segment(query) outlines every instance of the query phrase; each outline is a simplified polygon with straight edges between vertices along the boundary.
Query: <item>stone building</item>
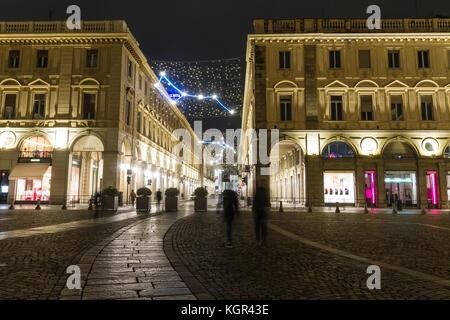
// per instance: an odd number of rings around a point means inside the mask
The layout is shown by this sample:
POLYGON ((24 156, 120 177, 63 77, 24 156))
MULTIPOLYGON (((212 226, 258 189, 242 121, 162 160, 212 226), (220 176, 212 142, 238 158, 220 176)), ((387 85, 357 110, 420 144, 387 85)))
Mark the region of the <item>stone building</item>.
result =
POLYGON ((199 165, 193 165, 193 154, 188 152, 177 156, 172 151, 177 141, 172 141, 171 136, 175 129, 186 128, 192 137, 191 145, 196 141, 194 133, 184 116, 168 97, 163 87, 155 87, 159 78, 150 67, 138 44, 124 21, 84 21, 81 30, 67 30, 65 22, 0 22, 0 162, 2 201, 33 202, 39 200, 51 203, 76 202, 87 202, 92 195, 108 186, 114 186, 122 192, 125 202, 127 192, 146 186, 154 192, 171 187, 178 187, 181 193, 188 195, 200 184, 199 165))
POLYGON ((242 139, 240 153, 243 174, 248 176, 248 190, 251 195, 256 184, 270 188, 272 200, 292 202, 297 204, 332 205, 336 204, 362 206, 366 203, 380 207, 390 206, 397 201, 408 207, 426 206, 448 208, 450 197, 450 19, 402 19, 382 20, 381 30, 368 30, 365 20, 352 20, 298 19, 294 20, 254 20, 254 33, 248 36, 247 51, 247 66, 242 129, 279 129, 280 141, 271 148, 271 175, 262 175, 260 169, 265 166, 258 161, 250 138, 242 139))

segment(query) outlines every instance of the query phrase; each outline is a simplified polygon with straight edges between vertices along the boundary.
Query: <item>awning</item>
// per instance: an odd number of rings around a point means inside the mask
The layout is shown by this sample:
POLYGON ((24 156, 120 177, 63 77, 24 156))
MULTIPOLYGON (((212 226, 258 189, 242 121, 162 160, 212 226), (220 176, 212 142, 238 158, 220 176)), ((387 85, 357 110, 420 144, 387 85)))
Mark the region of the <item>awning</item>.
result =
POLYGON ((47 171, 50 165, 51 164, 39 163, 35 164, 29 163, 18 163, 12 170, 9 176, 10 181, 11 180, 15 180, 19 178, 30 178, 28 179, 38 178, 42 179, 42 178, 47 171))

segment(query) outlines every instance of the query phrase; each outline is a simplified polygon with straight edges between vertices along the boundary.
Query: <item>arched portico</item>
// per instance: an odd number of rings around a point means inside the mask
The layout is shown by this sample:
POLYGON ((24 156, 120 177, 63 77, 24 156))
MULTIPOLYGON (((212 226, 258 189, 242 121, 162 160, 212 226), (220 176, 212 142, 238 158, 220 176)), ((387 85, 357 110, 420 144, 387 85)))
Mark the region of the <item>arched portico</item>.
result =
POLYGON ((270 155, 270 195, 272 203, 277 203, 281 201, 294 206, 304 205, 305 201, 305 179, 304 154, 300 145, 295 140, 288 138, 279 142, 274 146, 272 147, 270 155))
POLYGON ((87 203, 91 197, 97 193, 100 193, 103 188, 103 159, 104 145, 101 139, 95 135, 90 134, 77 137, 73 142, 70 150, 69 163, 69 184, 68 197, 69 201, 79 203, 87 203))

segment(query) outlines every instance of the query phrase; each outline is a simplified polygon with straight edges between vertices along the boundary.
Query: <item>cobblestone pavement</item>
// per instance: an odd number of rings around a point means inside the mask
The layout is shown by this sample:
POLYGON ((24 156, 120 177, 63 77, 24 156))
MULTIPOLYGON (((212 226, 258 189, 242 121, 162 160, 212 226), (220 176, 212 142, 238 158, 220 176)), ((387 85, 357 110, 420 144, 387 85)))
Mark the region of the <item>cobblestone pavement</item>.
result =
POLYGON ((44 210, 36 212, 18 210, 13 212, 0 210, 0 228, 10 230, 2 232, 0 243, 0 299, 59 299, 67 280, 66 268, 70 265, 77 264, 86 252, 105 243, 105 239, 131 225, 149 218, 153 214, 137 214, 126 209, 123 213, 113 214, 107 213, 64 211, 44 210), (29 223, 28 218, 34 221, 29 223), (30 226, 33 229, 25 229, 30 226))
POLYGON ((178 258, 195 278, 217 299, 450 299, 449 218, 447 213, 433 215, 403 214, 405 215, 321 212, 305 213, 270 213, 268 248, 259 247, 255 243, 251 213, 243 212, 234 224, 232 249, 224 247, 225 230, 221 214, 214 212, 191 215, 176 222, 166 236, 165 247, 166 251, 174 250, 174 255, 170 259, 178 258), (369 276, 366 272, 368 266, 377 262, 381 269, 381 290, 367 290, 366 282, 369 276))
POLYGON ((188 215, 192 212, 192 204, 181 207, 178 213, 166 213, 134 223, 111 236, 85 253, 77 264, 82 268, 82 290, 75 290, 63 289, 60 298, 70 300, 124 299, 163 300, 195 300, 196 298, 181 279, 168 260, 163 250, 163 237, 171 225, 181 217, 188 215))

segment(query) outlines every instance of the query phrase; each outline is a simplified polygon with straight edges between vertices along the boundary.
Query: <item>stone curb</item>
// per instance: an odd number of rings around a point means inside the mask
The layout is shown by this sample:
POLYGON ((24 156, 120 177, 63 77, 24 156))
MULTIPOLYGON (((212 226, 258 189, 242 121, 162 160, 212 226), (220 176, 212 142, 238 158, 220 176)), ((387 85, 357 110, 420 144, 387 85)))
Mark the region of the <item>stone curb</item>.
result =
POLYGON ((186 284, 191 291, 197 298, 199 300, 216 300, 216 297, 211 294, 203 285, 197 277, 192 274, 188 267, 184 264, 175 251, 173 247, 174 230, 174 226, 178 223, 190 217, 191 216, 187 216, 178 220, 170 226, 163 239, 163 250, 172 266, 186 284))

